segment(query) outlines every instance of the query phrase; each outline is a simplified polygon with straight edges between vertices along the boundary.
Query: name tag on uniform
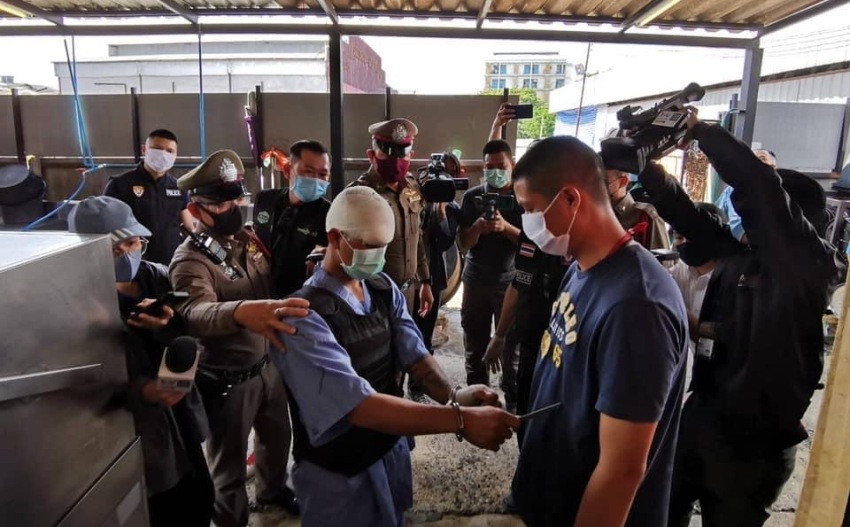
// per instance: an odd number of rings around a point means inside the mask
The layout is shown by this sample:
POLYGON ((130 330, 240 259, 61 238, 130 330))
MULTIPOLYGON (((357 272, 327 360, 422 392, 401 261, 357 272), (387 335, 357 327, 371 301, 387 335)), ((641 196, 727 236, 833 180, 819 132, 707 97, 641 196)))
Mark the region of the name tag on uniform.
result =
POLYGON ((700 338, 697 342, 695 352, 695 356, 699 358, 707 360, 711 360, 713 356, 713 349, 715 343, 713 339, 704 338, 700 338))
POLYGON ((533 280, 533 273, 529 273, 524 271, 516 270, 516 280, 521 283, 530 286, 533 280))
POLYGON ((169 197, 181 197, 181 191, 178 189, 166 189, 166 196, 169 197))

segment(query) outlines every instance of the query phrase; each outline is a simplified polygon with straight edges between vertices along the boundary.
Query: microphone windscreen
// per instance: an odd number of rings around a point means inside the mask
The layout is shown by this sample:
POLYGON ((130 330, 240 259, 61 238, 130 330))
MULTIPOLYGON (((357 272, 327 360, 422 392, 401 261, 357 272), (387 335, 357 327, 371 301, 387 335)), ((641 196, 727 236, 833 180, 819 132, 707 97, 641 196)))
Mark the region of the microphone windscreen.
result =
POLYGON ((169 371, 176 373, 182 373, 191 369, 195 362, 197 351, 197 344, 194 338, 186 336, 182 336, 174 339, 169 345, 165 352, 165 364, 169 371))

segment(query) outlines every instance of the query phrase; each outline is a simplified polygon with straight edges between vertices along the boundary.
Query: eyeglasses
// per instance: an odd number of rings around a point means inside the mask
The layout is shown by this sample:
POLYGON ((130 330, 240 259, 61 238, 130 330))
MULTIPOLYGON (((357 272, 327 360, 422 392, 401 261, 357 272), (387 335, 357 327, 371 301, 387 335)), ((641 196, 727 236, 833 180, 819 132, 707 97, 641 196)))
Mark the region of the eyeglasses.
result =
POLYGON ((412 150, 413 146, 412 144, 404 145, 400 145, 375 139, 374 143, 376 147, 390 157, 403 158, 407 157, 412 150))
POLYGON ((133 252, 137 250, 144 256, 149 243, 148 239, 140 238, 134 238, 136 239, 125 240, 113 245, 112 251, 114 257, 120 256, 125 253, 133 252))

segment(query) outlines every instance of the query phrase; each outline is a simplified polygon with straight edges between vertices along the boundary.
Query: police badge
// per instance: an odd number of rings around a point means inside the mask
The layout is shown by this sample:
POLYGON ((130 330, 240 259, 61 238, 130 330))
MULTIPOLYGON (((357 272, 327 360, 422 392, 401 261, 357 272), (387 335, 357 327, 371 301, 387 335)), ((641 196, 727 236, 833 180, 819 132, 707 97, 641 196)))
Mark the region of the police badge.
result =
POLYGON ((144 195, 145 187, 140 185, 137 185, 132 187, 133 194, 138 198, 140 198, 144 195))
POLYGON ((405 124, 399 122, 396 126, 392 134, 392 138, 395 143, 401 144, 408 137, 409 133, 405 124))
POLYGON ((236 166, 230 159, 224 158, 220 166, 219 174, 222 181, 226 183, 235 182, 238 180, 238 172, 236 166))

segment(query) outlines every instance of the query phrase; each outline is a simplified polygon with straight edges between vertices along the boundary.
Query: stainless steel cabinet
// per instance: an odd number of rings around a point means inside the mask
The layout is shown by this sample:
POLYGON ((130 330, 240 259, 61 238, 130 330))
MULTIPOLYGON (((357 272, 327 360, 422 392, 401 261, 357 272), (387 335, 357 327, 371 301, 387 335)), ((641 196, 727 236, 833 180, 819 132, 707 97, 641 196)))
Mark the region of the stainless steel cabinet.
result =
POLYGON ((82 237, 66 233, 0 233, 0 524, 13 526, 142 526, 147 524, 141 449, 135 436, 132 416, 123 408, 121 397, 126 384, 126 371, 111 256, 111 243, 108 237, 82 237))

